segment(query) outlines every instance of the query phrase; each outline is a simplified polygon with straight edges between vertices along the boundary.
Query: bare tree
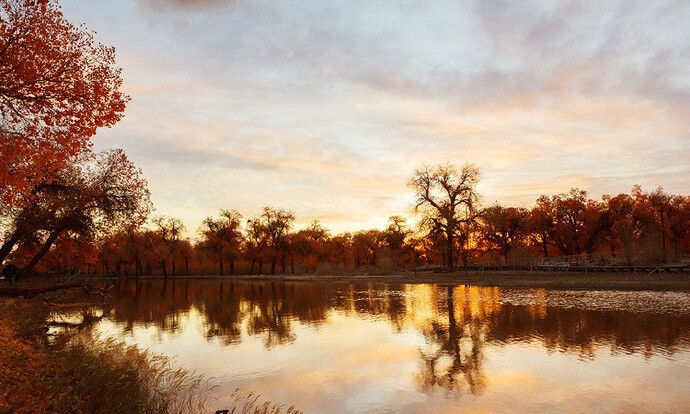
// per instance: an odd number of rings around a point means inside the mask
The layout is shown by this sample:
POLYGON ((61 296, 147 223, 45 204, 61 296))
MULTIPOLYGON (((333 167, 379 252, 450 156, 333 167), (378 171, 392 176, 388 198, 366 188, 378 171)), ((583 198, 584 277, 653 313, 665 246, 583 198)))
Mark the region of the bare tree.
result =
POLYGON ((460 235, 464 226, 476 222, 479 198, 475 188, 480 178, 480 172, 474 165, 468 164, 459 169, 451 164, 430 167, 426 166, 416 170, 408 184, 415 192, 416 196, 415 211, 422 214, 422 219, 420 226, 431 232, 440 231, 445 235, 446 249, 446 265, 450 271, 454 263, 453 254, 455 239, 466 239, 460 235))

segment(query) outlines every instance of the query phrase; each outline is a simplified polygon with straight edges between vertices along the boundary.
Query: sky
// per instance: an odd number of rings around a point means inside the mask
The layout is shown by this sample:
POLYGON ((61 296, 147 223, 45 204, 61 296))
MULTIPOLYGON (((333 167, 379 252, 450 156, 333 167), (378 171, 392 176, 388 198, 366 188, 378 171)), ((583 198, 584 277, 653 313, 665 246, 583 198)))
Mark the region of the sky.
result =
POLYGON ((66 18, 96 31, 96 40, 115 47, 117 64, 123 68, 123 90, 132 97, 123 119, 112 128, 100 130, 94 139, 95 149, 123 148, 147 178, 157 214, 181 218, 192 233, 205 217, 224 209, 236 209, 247 217, 257 216, 264 205, 295 211, 298 229, 317 219, 335 232, 383 227, 390 215, 412 216, 413 194, 406 184, 417 167, 442 163, 473 163, 483 172, 479 189, 484 204, 530 206, 539 195, 566 192, 573 186, 587 190, 592 197, 629 191, 635 183, 650 191, 661 185, 670 193, 690 193, 690 1, 564 1, 244 0, 61 0, 66 18))

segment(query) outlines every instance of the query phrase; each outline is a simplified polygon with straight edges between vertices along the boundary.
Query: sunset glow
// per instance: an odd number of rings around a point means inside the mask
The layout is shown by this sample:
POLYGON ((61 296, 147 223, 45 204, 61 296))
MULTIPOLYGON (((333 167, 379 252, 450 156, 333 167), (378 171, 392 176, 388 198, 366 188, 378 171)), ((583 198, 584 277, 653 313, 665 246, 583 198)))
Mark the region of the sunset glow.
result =
POLYGON ((246 0, 220 1, 111 0, 107 1, 66 0, 61 3, 65 17, 97 31, 96 39, 116 48, 118 62, 123 68, 124 89, 132 98, 124 118, 111 129, 100 129, 94 140, 96 149, 123 148, 147 178, 157 213, 181 218, 193 233, 203 218, 229 207, 253 217, 265 204, 295 211, 298 229, 317 218, 335 232, 384 226, 389 215, 411 216, 413 196, 406 183, 417 166, 440 162, 475 163, 484 175, 478 188, 485 204, 497 202, 528 207, 541 194, 551 195, 579 186, 595 198, 605 193, 628 193, 634 183, 649 191, 660 185, 672 193, 690 193, 690 38, 687 27, 690 16, 690 3, 682 1, 571 2, 445 1, 441 2, 357 1, 339 2, 246 0))

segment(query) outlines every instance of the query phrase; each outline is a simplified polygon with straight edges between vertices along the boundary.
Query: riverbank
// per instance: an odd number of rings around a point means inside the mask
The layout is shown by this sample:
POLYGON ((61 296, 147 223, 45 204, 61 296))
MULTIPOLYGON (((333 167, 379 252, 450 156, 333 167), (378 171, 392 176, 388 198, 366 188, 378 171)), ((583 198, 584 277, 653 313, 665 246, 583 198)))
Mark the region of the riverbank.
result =
MULTIPOLYGON (((690 272, 651 273, 645 272, 549 272, 506 270, 490 270, 488 271, 424 272, 406 272, 387 274, 354 274, 332 275, 313 274, 239 275, 227 275, 223 276, 203 275, 169 276, 167 280, 222 280, 290 282, 355 283, 464 285, 493 286, 515 288, 535 288, 589 290, 613 290, 690 291, 690 272)), ((60 278, 33 278, 14 284, 0 282, 0 296, 34 296, 48 290, 71 288, 81 289, 89 286, 107 290, 109 281, 121 280, 125 278, 86 277, 77 282, 60 278)), ((138 280, 163 280, 163 276, 140 276, 138 280)), ((130 276, 130 280, 136 279, 130 276)))
MULTIPOLYGON (((265 275, 188 276, 170 276, 167 280, 183 280, 187 279, 202 280, 268 281, 279 282, 361 283, 406 284, 473 285, 518 288, 534 288, 592 290, 625 290, 638 291, 642 290, 663 291, 690 291, 690 272, 657 273, 627 272, 614 273, 606 272, 553 272, 505 271, 492 270, 481 272, 477 271, 463 272, 414 272, 374 275, 329 275, 311 274, 293 275, 289 274, 265 275)), ((158 276, 139 277, 139 280, 164 279, 158 276)))

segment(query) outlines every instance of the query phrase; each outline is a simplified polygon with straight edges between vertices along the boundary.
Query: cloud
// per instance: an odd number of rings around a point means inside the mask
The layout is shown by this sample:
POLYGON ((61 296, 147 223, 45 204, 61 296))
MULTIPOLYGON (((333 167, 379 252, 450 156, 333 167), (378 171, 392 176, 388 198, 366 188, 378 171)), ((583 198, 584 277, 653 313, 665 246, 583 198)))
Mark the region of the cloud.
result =
POLYGON ((686 23, 690 17, 690 3, 684 1, 560 2, 483 0, 470 2, 316 1, 279 2, 267 0, 237 1, 104 1, 96 6, 84 0, 73 0, 63 5, 68 16, 99 30, 99 40, 115 45, 124 70, 125 88, 133 97, 124 120, 111 129, 98 132, 98 146, 124 147, 147 175, 159 212, 182 216, 192 226, 219 208, 238 208, 249 216, 266 204, 292 209, 306 222, 319 217, 338 230, 383 225, 390 214, 409 213, 407 178, 420 163, 475 162, 485 173, 480 187, 487 202, 497 200, 526 205, 542 193, 553 194, 579 185, 597 196, 604 192, 627 192, 634 183, 680 193, 690 193, 690 33, 686 23))
POLYGON ((163 11, 172 9, 185 10, 212 10, 218 7, 231 5, 237 2, 239 0, 139 0, 153 11, 163 11))

